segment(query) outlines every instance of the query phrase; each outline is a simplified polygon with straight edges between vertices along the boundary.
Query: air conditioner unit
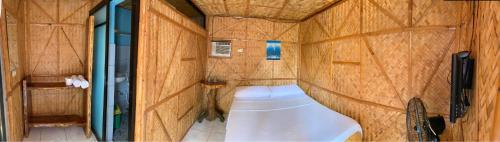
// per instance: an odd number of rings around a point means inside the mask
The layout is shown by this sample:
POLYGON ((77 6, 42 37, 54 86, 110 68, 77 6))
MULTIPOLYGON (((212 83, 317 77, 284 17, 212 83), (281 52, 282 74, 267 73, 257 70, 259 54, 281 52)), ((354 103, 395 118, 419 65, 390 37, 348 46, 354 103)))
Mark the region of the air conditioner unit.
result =
POLYGON ((231 55, 231 42, 229 41, 212 41, 211 56, 216 57, 230 57, 231 55))

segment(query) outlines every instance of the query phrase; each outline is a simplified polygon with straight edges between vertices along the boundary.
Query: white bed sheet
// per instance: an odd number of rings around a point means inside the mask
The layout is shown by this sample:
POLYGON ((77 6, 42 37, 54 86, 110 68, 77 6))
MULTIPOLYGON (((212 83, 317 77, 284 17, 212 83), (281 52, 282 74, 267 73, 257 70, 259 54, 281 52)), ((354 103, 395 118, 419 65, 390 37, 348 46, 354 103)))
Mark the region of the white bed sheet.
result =
POLYGON ((254 100, 269 99, 271 94, 271 90, 266 86, 242 86, 236 88, 235 96, 235 100, 254 100))
POLYGON ((239 141, 344 141, 357 132, 362 132, 360 125, 354 120, 348 117, 323 106, 305 94, 293 95, 285 97, 275 98, 271 98, 263 100, 234 100, 229 114, 226 129, 226 135, 225 140, 229 142, 239 141))

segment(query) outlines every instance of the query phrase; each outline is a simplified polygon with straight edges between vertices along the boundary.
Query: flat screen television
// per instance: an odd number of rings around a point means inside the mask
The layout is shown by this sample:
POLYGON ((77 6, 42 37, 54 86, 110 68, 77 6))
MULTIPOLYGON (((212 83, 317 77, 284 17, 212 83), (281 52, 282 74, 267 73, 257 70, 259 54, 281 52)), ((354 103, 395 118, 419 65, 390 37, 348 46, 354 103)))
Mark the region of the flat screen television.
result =
POLYGON ((469 94, 467 90, 472 88, 473 73, 474 67, 474 60, 470 58, 470 51, 463 51, 452 55, 451 76, 451 86, 450 109, 450 122, 455 123, 457 118, 459 118, 463 116, 467 110, 468 106, 470 106, 469 98, 470 98, 469 94))

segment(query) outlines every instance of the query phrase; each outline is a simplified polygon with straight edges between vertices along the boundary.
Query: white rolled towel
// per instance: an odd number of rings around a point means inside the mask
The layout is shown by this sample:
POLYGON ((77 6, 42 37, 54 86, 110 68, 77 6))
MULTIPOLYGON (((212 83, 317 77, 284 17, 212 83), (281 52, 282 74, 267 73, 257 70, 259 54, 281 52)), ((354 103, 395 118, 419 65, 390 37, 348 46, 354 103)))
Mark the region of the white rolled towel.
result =
POLYGON ((71 78, 72 77, 65 77, 65 83, 67 86, 71 86, 73 82, 71 78))
POLYGON ((89 87, 89 82, 81 75, 79 75, 78 78, 79 78, 81 82, 81 86, 79 86, 83 89, 85 89, 89 87))
POLYGON ((79 76, 73 75, 71 77, 73 86, 76 87, 80 87, 81 85, 81 80, 77 77, 79 76))

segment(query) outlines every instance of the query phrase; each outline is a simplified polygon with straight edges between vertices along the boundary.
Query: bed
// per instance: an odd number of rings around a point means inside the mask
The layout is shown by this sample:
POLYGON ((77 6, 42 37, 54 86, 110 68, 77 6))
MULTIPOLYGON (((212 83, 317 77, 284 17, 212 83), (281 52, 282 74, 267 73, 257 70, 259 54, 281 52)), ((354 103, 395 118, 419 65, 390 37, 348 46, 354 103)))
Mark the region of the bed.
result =
POLYGON ((356 121, 346 116, 332 110, 320 104, 308 96, 296 85, 285 85, 283 86, 256 86, 238 87, 228 117, 228 121, 226 127, 226 135, 225 140, 230 142, 235 141, 338 141, 361 140, 362 129, 356 121))

